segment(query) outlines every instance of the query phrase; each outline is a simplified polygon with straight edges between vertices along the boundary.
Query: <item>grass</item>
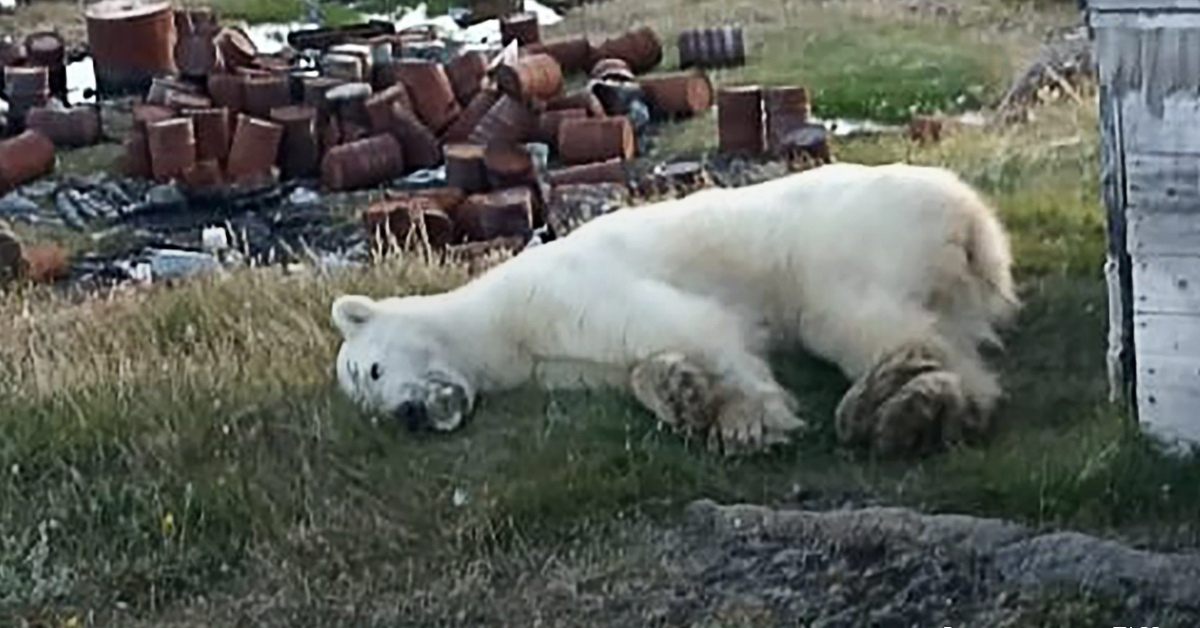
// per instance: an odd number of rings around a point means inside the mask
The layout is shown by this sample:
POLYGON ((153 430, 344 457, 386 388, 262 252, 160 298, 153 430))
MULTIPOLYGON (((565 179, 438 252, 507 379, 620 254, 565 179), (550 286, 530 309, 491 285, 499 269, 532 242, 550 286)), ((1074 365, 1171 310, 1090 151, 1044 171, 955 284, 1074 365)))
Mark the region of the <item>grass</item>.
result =
MULTIPOLYGON (((851 460, 834 447, 830 414, 847 383, 828 366, 802 355, 776 356, 782 379, 802 396, 818 428, 812 440, 762 458, 728 462, 653 426, 648 414, 620 395, 521 391, 486 399, 476 422, 452 438, 420 439, 369 427, 334 389, 330 372, 337 340, 328 320, 329 302, 342 292, 384 295, 445 289, 466 279, 463 270, 397 259, 360 272, 292 274, 262 269, 71 304, 40 290, 0 298, 0 615, 48 626, 95 611, 100 625, 150 625, 167 616, 188 625, 182 606, 222 626, 252 615, 267 625, 371 625, 389 622, 533 624, 548 598, 531 592, 557 568, 589 583, 632 573, 658 578, 637 531, 673 522, 683 504, 695 498, 779 503, 801 489, 819 494, 865 493, 925 509, 1010 517, 1036 525, 1069 526, 1104 532, 1144 525, 1163 531, 1200 518, 1200 471, 1194 461, 1164 458, 1106 400, 1104 357, 1103 212, 1098 198, 1095 107, 1066 101, 1043 107, 1031 124, 999 128, 962 128, 937 145, 918 148, 897 135, 845 140, 834 145, 839 159, 875 163, 899 160, 949 166, 992 197, 1012 232, 1026 309, 1000 363, 1010 395, 996 440, 981 449, 952 452, 915 465, 851 460)), ((756 3, 658 0, 588 5, 562 28, 603 32, 645 19, 661 27, 688 9, 698 22, 746 15, 759 53, 753 67, 720 75, 718 81, 806 78, 822 106, 851 107, 874 92, 899 102, 941 102, 973 84, 996 85, 1004 73, 962 33, 950 44, 928 44, 940 24, 884 14, 873 4, 826 11, 785 3, 801 33, 790 48, 772 23, 785 10, 756 3), (913 74, 889 74, 867 63, 890 50, 913 74), (933 71, 947 76, 932 96, 907 86, 933 71), (862 78, 839 85, 837 69, 862 78)), ((703 149, 713 134, 712 118, 701 118, 663 138, 660 151, 703 149)), ((1026 36, 972 27, 1015 65, 1026 36)), ((1104 609, 1081 601, 1079 612, 1048 609, 1038 625, 1061 625, 1104 609)), ((980 13, 962 19, 985 24, 980 13)))

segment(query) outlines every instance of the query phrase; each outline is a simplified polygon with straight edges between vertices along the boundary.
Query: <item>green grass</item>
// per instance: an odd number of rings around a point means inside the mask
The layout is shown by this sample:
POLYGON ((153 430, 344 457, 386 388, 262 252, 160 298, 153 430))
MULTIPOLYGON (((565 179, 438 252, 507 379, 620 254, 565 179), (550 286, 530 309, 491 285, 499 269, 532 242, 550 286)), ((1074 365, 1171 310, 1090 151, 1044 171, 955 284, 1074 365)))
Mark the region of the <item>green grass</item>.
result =
MULTIPOLYGON (((250 24, 267 23, 282 23, 302 19, 305 14, 305 0, 213 0, 212 5, 224 19, 243 20, 250 24)), ((343 3, 322 0, 320 10, 323 24, 333 26, 354 23, 362 20, 360 15, 364 10, 356 10, 343 3)))

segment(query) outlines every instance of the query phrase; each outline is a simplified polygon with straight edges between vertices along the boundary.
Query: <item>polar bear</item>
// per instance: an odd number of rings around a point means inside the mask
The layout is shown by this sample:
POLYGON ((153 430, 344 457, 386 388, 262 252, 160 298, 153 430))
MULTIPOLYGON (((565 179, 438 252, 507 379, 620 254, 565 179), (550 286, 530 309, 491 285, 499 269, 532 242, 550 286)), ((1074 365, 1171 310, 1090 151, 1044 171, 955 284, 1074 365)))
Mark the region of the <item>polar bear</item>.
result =
POLYGON ((339 388, 370 412, 392 417, 414 430, 453 431, 465 424, 481 394, 533 383, 549 388, 623 386, 663 423, 704 434, 727 451, 752 451, 802 435, 809 422, 796 401, 776 380, 766 360, 767 350, 792 343, 836 365, 853 384, 837 408, 836 429, 843 443, 865 445, 886 453, 901 453, 980 433, 1003 391, 997 376, 985 366, 980 348, 1000 344, 998 330, 1017 313, 1008 236, 994 211, 979 193, 947 169, 899 164, 872 166, 840 162, 739 188, 708 188, 683 197, 605 214, 554 241, 526 250, 455 289, 441 293, 374 300, 357 294, 336 297, 331 318, 343 341, 335 362, 339 388))

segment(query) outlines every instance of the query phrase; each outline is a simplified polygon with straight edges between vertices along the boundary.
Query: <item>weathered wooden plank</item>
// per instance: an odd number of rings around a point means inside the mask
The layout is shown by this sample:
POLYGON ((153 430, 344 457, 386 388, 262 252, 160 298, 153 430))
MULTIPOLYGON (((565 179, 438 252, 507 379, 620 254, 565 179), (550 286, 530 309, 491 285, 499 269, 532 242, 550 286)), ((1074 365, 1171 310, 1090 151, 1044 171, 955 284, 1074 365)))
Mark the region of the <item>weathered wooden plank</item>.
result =
POLYGON ((1195 213, 1147 212, 1130 211, 1127 215, 1127 249, 1133 255, 1139 256, 1154 255, 1174 255, 1179 256, 1200 255, 1200 206, 1195 213))
POLYGON ((1103 13, 1108 12, 1167 11, 1192 10, 1200 10, 1200 0, 1087 0, 1087 9, 1091 12, 1103 13))
POLYGON ((1200 315, 1192 314, 1175 314, 1139 313, 1135 316, 1135 343, 1139 354, 1156 355, 1168 357, 1183 357, 1200 359, 1200 315))
POLYGON ((1134 311, 1138 313, 1166 313, 1189 314, 1200 313, 1200 256, 1141 256, 1133 258, 1134 311))
POLYGON ((1106 356, 1106 363, 1110 403, 1123 405, 1136 416, 1134 356, 1133 348, 1131 259, 1126 246, 1127 239, 1125 173, 1125 157, 1121 150, 1120 104, 1106 85, 1100 85, 1099 90, 1100 137, 1100 180, 1102 200, 1107 214, 1107 249, 1105 273, 1108 296, 1109 323, 1106 356))
POLYGON ((1096 11, 1089 15, 1089 23, 1093 28, 1102 29, 1127 29, 1142 30, 1196 28, 1200 21, 1200 14, 1193 11, 1200 11, 1200 6, 1173 12, 1140 12, 1135 10, 1123 11, 1096 11))
POLYGON ((1126 205, 1129 216, 1161 212, 1174 212, 1200 214, 1200 155, 1179 155, 1147 154, 1127 152, 1125 156, 1126 205))
POLYGON ((1182 358, 1162 356, 1138 352, 1138 379, 1139 383, 1137 395, 1140 422, 1146 432, 1169 441, 1181 441, 1200 444, 1200 358, 1192 357, 1182 358))
MULTIPOLYGON (((1200 126, 1194 122, 1200 118, 1200 100, 1195 94, 1200 87, 1165 83, 1166 78, 1162 75, 1153 77, 1153 95, 1143 86, 1138 86, 1137 91, 1127 91, 1120 96, 1122 109, 1124 152, 1146 155, 1160 154, 1175 155, 1200 155, 1200 126)), ((1143 64, 1142 73, 1148 75, 1149 71, 1143 64)), ((1195 53, 1200 55, 1200 48, 1195 53)))

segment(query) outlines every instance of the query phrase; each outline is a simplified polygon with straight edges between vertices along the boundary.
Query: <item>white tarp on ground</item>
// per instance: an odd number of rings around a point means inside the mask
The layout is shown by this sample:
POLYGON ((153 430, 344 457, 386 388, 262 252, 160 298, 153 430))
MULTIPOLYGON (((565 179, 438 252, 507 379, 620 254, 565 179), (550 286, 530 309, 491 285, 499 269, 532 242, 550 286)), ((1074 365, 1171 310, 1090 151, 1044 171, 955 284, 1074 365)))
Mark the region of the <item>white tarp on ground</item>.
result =
MULTIPOLYGON (((368 19, 393 22, 398 31, 421 26, 431 26, 439 30, 444 38, 467 45, 500 44, 500 28, 498 19, 487 20, 464 29, 458 25, 450 15, 429 16, 427 5, 422 3, 414 8, 405 7, 391 15, 367 14, 361 17, 368 19)), ((280 51, 284 47, 288 32, 316 28, 313 24, 302 22, 262 24, 244 27, 248 35, 261 53, 270 54, 280 51)), ((557 12, 535 0, 525 0, 524 9, 537 14, 539 23, 544 26, 556 24, 563 19, 557 12)))

